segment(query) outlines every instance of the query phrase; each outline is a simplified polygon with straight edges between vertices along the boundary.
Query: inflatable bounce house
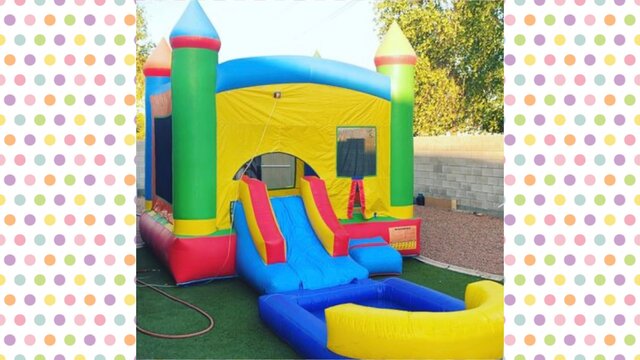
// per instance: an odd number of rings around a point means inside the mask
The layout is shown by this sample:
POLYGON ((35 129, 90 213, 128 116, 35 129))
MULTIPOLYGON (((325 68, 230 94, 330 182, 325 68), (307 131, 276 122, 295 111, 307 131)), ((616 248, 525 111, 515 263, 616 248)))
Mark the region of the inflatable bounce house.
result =
POLYGON ((375 57, 377 72, 317 57, 275 56, 238 59, 219 64, 220 37, 197 1, 192 0, 170 34, 170 45, 163 39, 143 67, 146 78, 146 159, 145 188, 146 210, 140 219, 141 236, 171 272, 179 285, 238 275, 263 295, 259 300, 260 317, 302 356, 317 358, 501 358, 503 341, 502 286, 486 280, 468 286, 465 302, 399 279, 371 280, 370 275, 396 275, 402 272, 402 257, 420 254, 420 219, 413 218, 413 161, 414 51, 396 23, 390 27, 375 57))

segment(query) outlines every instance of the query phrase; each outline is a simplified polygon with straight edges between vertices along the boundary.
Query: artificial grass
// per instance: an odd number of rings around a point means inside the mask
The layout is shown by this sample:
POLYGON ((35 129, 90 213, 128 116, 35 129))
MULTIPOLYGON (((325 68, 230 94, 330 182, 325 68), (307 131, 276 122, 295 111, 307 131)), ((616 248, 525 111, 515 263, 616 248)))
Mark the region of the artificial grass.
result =
MULTIPOLYGON (((211 315, 216 321, 214 329, 205 335, 188 339, 176 340, 161 339, 138 333, 137 340, 137 359, 212 359, 216 358, 235 359, 259 358, 263 359, 300 358, 291 348, 272 333, 261 321, 258 314, 257 299, 260 295, 239 278, 232 278, 213 281, 207 284, 179 288, 171 287, 161 289, 171 294, 200 307, 211 315)), ((150 289, 138 287, 137 296, 137 320, 140 326, 155 332, 180 334, 200 330, 208 324, 202 316, 191 310, 162 296, 150 289)), ((481 279, 475 277, 457 273, 425 264, 413 259, 405 259, 402 278, 450 295, 462 299, 467 284, 481 279)), ((139 272, 138 278, 148 283, 172 286, 174 282, 167 270, 154 258, 149 248, 142 248, 137 251, 137 270, 160 270, 149 272, 139 272)))
MULTIPOLYGON (((398 219, 391 217, 379 216, 369 220, 365 219, 363 215, 361 213, 355 212, 352 214, 352 218, 348 219, 341 219, 338 221, 342 224, 344 224, 361 223, 369 221, 391 221, 398 220, 398 219)), ((355 211, 360 211, 356 209, 355 211)))

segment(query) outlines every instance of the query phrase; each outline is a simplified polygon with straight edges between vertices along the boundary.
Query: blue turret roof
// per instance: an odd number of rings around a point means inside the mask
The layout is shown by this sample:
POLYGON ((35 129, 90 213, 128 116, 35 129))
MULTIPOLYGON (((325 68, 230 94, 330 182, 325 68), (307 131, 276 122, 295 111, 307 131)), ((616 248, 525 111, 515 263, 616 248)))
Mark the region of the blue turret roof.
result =
POLYGON ((180 18, 174 27, 170 35, 171 39, 182 36, 195 36, 213 39, 219 39, 218 33, 212 24, 201 6, 197 0, 191 0, 180 18))

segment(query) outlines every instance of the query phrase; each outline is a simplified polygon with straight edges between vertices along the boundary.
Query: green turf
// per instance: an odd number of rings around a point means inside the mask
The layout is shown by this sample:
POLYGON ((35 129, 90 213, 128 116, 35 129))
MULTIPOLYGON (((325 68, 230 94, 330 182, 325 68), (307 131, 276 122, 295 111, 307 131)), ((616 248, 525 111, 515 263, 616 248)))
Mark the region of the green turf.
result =
POLYGON ((398 220, 397 218, 381 216, 376 217, 368 220, 364 218, 364 216, 360 213, 356 213, 358 212, 352 214, 352 218, 350 219, 341 219, 339 220, 341 224, 363 223, 365 222, 372 221, 393 221, 398 220))
MULTIPOLYGON (((137 359, 164 358, 180 359, 227 358, 270 358, 299 358, 295 352, 271 332, 259 319, 257 301, 259 294, 238 278, 213 281, 207 284, 180 288, 162 288, 168 292, 200 307, 214 317, 216 324, 212 331, 199 337, 180 340, 168 340, 155 338, 139 333, 137 339, 137 359)), ((138 287, 137 320, 141 326, 152 331, 170 333, 183 333, 196 331, 206 327, 206 320, 193 311, 162 296, 149 289, 138 287)), ((427 265, 414 259, 405 259, 402 278, 463 299, 466 284, 480 279, 475 277, 461 274, 427 265)), ((173 281, 170 275, 156 260, 146 247, 137 251, 137 270, 159 269, 160 271, 138 273, 138 278, 148 283, 173 285, 173 281)))

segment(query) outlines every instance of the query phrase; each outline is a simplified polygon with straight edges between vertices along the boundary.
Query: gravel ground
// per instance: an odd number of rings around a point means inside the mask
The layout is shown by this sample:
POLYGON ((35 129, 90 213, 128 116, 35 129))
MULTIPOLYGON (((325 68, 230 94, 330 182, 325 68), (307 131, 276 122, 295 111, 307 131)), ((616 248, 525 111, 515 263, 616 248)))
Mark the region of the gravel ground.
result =
MULTIPOLYGON (((473 214, 422 206, 415 206, 414 215, 423 219, 421 230, 421 255, 434 260, 453 265, 503 276, 503 223, 501 218, 486 216, 478 216, 473 214)), ((136 200, 138 215, 144 210, 144 198, 138 197, 136 200)), ((136 239, 137 245, 142 243, 138 229, 136 239)))
POLYGON ((436 261, 497 275, 503 275, 503 248, 504 242, 503 219, 485 215, 479 216, 474 214, 423 206, 415 206, 414 216, 423 218, 421 230, 421 255, 436 261))

